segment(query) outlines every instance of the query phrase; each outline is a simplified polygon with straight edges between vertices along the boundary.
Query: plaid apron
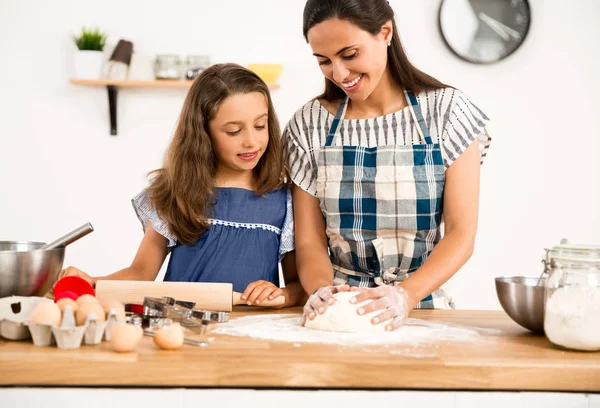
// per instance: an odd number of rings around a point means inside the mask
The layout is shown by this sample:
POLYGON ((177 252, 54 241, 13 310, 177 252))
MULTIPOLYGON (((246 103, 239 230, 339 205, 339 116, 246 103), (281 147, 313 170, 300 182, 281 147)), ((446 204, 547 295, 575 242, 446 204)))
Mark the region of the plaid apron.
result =
MULTIPOLYGON (((442 212, 442 201, 445 182, 445 170, 439 144, 433 142, 415 95, 412 91, 405 91, 410 111, 423 144, 413 145, 388 145, 373 147, 334 145, 339 123, 344 117, 348 103, 347 96, 340 106, 329 130, 325 145, 321 148, 318 158, 317 194, 325 220, 331 259, 334 270, 334 285, 346 283, 352 286, 372 287, 402 281, 423 264, 441 237, 440 227, 442 212)), ((447 308, 454 306, 444 288, 439 288, 420 302, 416 308, 447 308)))

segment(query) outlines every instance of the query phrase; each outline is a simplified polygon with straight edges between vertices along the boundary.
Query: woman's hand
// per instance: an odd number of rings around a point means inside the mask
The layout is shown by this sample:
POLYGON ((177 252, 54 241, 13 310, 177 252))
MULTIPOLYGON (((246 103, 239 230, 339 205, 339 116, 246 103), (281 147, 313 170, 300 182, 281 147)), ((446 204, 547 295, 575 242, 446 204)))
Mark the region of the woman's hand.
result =
POLYGON ((58 276, 57 281, 65 277, 70 276, 77 276, 87 281, 90 285, 95 286, 96 280, 84 272, 74 267, 70 266, 61 271, 58 276))
POLYGON ((304 325, 307 318, 313 320, 317 315, 317 313, 324 314, 328 306, 334 304, 335 300, 333 296, 335 293, 351 291, 349 285, 343 284, 345 285, 331 286, 325 286, 320 288, 308 298, 303 310, 303 320, 302 325, 304 325))
POLYGON ((385 327, 386 331, 391 331, 396 329, 402 325, 409 313, 414 307, 411 303, 407 293, 401 286, 390 286, 386 285, 373 288, 362 288, 352 287, 351 292, 361 292, 350 302, 354 303, 361 303, 368 300, 372 301, 356 310, 358 314, 362 315, 378 311, 382 312, 371 318, 371 324, 378 324, 392 319, 385 327))
MULTIPOLYGON (((264 280, 261 280, 250 283, 242 294, 241 299, 246 301, 247 305, 253 305, 251 304, 259 305, 267 299, 272 300, 280 296, 285 296, 285 291, 272 283, 264 280)), ((284 307, 282 305, 274 308, 284 307)), ((287 296, 286 301, 287 303, 287 296)))

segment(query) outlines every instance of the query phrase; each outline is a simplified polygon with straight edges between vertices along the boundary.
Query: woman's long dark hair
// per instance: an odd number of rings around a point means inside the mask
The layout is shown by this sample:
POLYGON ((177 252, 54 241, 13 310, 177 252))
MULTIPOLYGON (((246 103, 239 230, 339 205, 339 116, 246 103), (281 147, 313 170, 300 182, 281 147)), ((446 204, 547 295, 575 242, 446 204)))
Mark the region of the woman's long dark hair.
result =
POLYGON ((214 200, 213 188, 217 165, 217 159, 212 146, 209 129, 209 122, 213 119, 222 103, 232 95, 256 92, 264 95, 268 109, 268 128, 269 138, 266 150, 254 170, 257 184, 256 194, 260 195, 278 189, 286 183, 287 175, 285 168, 279 123, 272 102, 268 87, 263 80, 253 72, 236 64, 217 64, 208 68, 197 77, 189 90, 182 109, 173 139, 165 154, 163 167, 148 174, 152 184, 148 189, 150 199, 159 216, 164 220, 180 242, 187 245, 194 243, 203 231, 209 228, 208 220, 214 200))
MULTIPOLYGON (((443 88, 448 86, 438 80, 421 71, 411 64, 401 44, 392 8, 386 0, 308 0, 304 8, 303 21, 303 33, 306 41, 308 32, 311 28, 320 23, 333 18, 350 22, 373 35, 380 33, 382 26, 391 20, 393 27, 393 33, 390 47, 388 47, 388 68, 391 73, 393 80, 403 88, 412 90, 416 92, 426 90, 443 88)), ((344 91, 330 80, 325 79, 325 92, 317 99, 324 99, 331 102, 345 97, 344 91)))

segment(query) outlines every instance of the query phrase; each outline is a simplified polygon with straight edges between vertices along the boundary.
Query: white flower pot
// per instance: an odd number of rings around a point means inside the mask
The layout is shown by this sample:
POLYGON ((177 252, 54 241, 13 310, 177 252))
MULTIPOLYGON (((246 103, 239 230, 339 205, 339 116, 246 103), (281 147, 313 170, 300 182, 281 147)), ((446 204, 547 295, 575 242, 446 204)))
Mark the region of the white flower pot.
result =
POLYGON ((74 55, 74 74, 76 79, 101 79, 103 70, 104 59, 104 55, 102 51, 77 50, 74 55))

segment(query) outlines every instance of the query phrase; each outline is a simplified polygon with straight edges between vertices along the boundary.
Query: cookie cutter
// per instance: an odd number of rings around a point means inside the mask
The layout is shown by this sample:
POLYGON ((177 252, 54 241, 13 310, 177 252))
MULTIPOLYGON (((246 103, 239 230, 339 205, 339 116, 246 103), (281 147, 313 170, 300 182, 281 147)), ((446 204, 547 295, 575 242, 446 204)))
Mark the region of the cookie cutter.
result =
POLYGON ((229 321, 229 313, 194 309, 196 302, 177 300, 171 297, 144 297, 143 310, 137 305, 128 304, 124 306, 127 311, 134 313, 134 317, 130 319, 133 324, 141 320, 142 328, 154 329, 167 325, 174 321, 180 323, 181 326, 203 335, 207 330, 211 322, 222 323, 229 321), (135 315, 139 318, 135 320, 135 315))

